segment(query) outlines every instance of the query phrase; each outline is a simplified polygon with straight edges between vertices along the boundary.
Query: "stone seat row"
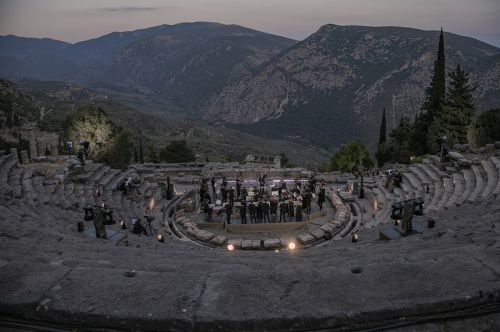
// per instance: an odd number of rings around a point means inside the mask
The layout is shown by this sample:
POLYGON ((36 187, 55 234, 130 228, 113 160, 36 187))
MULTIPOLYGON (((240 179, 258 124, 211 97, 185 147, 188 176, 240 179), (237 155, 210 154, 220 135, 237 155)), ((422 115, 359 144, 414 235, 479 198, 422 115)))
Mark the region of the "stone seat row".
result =
POLYGON ((402 187, 405 193, 405 198, 418 196, 423 197, 426 202, 424 212, 457 206, 465 203, 471 203, 498 194, 500 187, 499 181, 500 177, 500 165, 496 162, 497 158, 491 157, 480 161, 479 165, 475 164, 470 165, 470 169, 463 169, 450 174, 439 171, 435 165, 431 165, 428 161, 408 167, 407 171, 403 173, 404 181, 402 187))

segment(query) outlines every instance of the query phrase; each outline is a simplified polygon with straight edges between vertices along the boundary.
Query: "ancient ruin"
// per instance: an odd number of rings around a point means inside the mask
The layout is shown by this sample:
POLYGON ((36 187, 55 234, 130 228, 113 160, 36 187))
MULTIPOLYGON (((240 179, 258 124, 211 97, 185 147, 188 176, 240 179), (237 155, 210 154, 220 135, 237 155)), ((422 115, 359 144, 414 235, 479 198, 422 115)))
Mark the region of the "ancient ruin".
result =
MULTIPOLYGON (((316 179, 325 179, 327 200, 321 212, 315 204, 302 223, 278 223, 271 214, 271 223, 239 225, 237 208, 233 210, 233 224, 227 225, 214 214, 208 223, 199 198, 201 179, 215 177, 218 190, 224 175, 230 182, 240 176, 250 188, 262 173, 267 173, 266 188, 272 188, 274 181, 309 178, 313 173, 303 169, 285 169, 233 163, 152 164, 132 165, 123 172, 86 159, 84 167, 73 157, 57 156, 33 158, 29 163, 21 163, 16 150, 2 151, 0 159, 1 213, 0 307, 2 314, 1 327, 29 328, 42 325, 58 330, 69 328, 133 330, 294 330, 323 329, 327 330, 409 328, 418 325, 427 330, 446 328, 464 330, 495 329, 500 302, 499 228, 500 214, 500 143, 476 150, 466 147, 449 153, 449 158, 443 164, 436 155, 410 166, 394 165, 391 171, 400 170, 403 179, 400 186, 394 186, 387 172, 366 172, 363 184, 366 197, 359 199, 360 179, 338 173, 316 175, 316 179), (388 241, 380 235, 395 224, 391 216, 395 203, 419 198, 423 202, 422 211, 413 215, 413 222, 424 226, 420 232, 388 241), (111 218, 104 221, 105 239, 97 237, 93 221, 84 219, 85 207, 101 206, 103 201, 111 218), (140 218, 146 234, 133 234, 134 222, 140 218), (125 179, 135 179, 135 189, 126 191, 121 185, 125 179)), ((211 197, 220 201, 220 192, 216 190, 211 197)))

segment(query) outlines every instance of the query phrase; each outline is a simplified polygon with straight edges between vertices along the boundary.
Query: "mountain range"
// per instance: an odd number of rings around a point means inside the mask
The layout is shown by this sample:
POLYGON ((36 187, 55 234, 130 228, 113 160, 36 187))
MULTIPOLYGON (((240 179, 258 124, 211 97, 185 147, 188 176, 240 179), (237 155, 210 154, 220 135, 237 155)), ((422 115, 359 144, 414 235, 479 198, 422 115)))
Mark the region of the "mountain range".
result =
MULTIPOLYGON (((326 25, 301 42, 235 25, 203 22, 160 26, 127 32, 114 32, 101 37, 73 44, 47 39, 24 38, 13 36, 0 36, 0 77, 71 81, 114 95, 130 95, 143 100, 154 98, 165 112, 180 112, 189 116, 263 137, 283 138, 332 150, 337 146, 353 138, 360 138, 372 148, 376 139, 382 108, 388 108, 389 127, 394 126, 402 116, 413 117, 423 102, 426 87, 429 83, 436 52, 439 32, 397 27, 375 27, 326 25)), ((451 70, 459 63, 470 75, 471 83, 476 86, 475 99, 477 110, 483 111, 500 105, 500 49, 474 39, 445 32, 447 69, 451 70)))

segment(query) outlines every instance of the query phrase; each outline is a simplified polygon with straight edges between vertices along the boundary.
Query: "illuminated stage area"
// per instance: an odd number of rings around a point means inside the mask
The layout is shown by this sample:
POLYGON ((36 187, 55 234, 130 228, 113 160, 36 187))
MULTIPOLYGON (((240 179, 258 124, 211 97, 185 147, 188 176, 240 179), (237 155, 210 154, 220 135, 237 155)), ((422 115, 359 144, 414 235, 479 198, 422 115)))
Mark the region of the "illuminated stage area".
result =
POLYGON ((0 155, 1 204, 0 209, 0 329, 29 330, 137 330, 254 331, 275 330, 308 331, 313 329, 338 331, 399 329, 397 331, 496 330, 500 310, 499 262, 500 202, 500 146, 492 152, 457 155, 443 168, 433 155, 422 162, 398 168, 403 182, 393 182, 388 170, 367 172, 362 179, 339 173, 314 174, 302 169, 247 168, 243 165, 207 163, 133 165, 122 172, 88 160, 83 167, 63 157, 40 158, 28 164, 20 164, 15 151, 0 155), (294 208, 292 217, 289 209, 282 214, 288 222, 279 222, 280 210, 252 223, 248 205, 243 224, 238 201, 262 203, 281 197, 272 197, 279 180, 286 180, 286 193, 294 208), (230 210, 222 204, 222 183, 225 175, 230 189, 239 176, 246 190, 254 192, 249 201, 236 194, 230 210), (317 181, 310 212, 300 207, 303 219, 296 221, 299 194, 305 193, 312 174, 317 181), (321 178, 325 180, 325 201, 320 212, 318 202, 321 178), (294 179, 303 180, 295 198, 292 191, 294 179), (259 179, 265 172, 266 177, 261 195, 259 179), (215 181, 215 192, 210 181, 213 176, 215 181), (208 187, 208 196, 200 194, 208 187), (417 205, 423 201, 421 214, 417 205), (361 188, 365 197, 359 198, 361 188))

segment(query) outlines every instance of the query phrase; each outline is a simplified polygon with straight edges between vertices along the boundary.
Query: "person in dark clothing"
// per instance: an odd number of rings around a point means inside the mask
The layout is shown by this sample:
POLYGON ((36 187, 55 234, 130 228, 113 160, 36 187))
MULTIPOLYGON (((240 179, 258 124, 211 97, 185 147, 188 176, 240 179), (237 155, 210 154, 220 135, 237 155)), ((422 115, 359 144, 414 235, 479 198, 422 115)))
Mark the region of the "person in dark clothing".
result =
POLYGON ((246 202, 242 200, 241 202, 240 213, 241 222, 242 224, 246 224, 247 223, 246 214, 246 202))
POLYGON ((203 201, 204 204, 211 204, 211 199, 210 195, 208 191, 207 190, 204 194, 203 201))
POLYGON ((222 202, 224 203, 227 202, 228 195, 228 191, 227 191, 226 187, 221 187, 222 198, 222 202))
POLYGON ((316 187, 317 181, 315 177, 313 176, 311 176, 310 185, 311 190, 314 194, 316 191, 316 187))
POLYGON ((205 192, 208 192, 208 188, 207 179, 203 179, 201 184, 199 193, 200 195, 200 201, 204 201, 203 200, 205 196, 205 192))
POLYGON ((282 220, 285 222, 286 222, 286 215, 288 210, 288 206, 286 202, 285 201, 281 201, 279 205, 280 211, 280 219, 279 221, 281 224, 282 220))
POLYGON ((133 227, 133 233, 136 234, 140 235, 142 234, 147 235, 147 233, 146 228, 143 227, 140 221, 140 219, 136 219, 134 224, 133 227))
POLYGON ((167 200, 171 200, 173 197, 173 192, 170 180, 170 177, 167 177, 166 194, 167 200))
POLYGON ((267 219, 267 223, 270 223, 270 215, 269 217, 270 211, 270 207, 269 203, 266 198, 266 200, 262 203, 262 207, 263 221, 265 223, 267 219))
POLYGON ((263 204, 261 199, 260 198, 257 204, 257 219, 258 223, 262 223, 263 215, 263 204))
POLYGON ((235 193, 235 191, 233 187, 232 186, 229 190, 229 203, 232 207, 234 205, 235 193))
POLYGON ((311 206, 312 196, 311 192, 307 190, 305 194, 305 195, 304 199, 305 209, 308 214, 310 214, 311 210, 311 206))
POLYGON ((320 186, 320 189, 318 195, 318 204, 320 208, 320 212, 322 209, 323 203, 325 202, 326 198, 325 188, 322 186, 320 186))
POLYGON ((254 203, 252 202, 251 202, 248 207, 249 208, 250 216, 250 222, 252 223, 256 223, 256 213, 257 209, 254 203))
POLYGON ((226 204, 225 208, 226 218, 226 222, 227 224, 231 224, 230 219, 231 219, 232 209, 232 205, 228 204, 226 204))
POLYGON ((240 198, 242 184, 240 179, 238 177, 236 180, 236 197, 239 198, 240 198))
POLYGON ((277 215, 278 202, 276 198, 273 197, 270 202, 270 213, 276 215, 277 215))
POLYGON ((298 190, 299 192, 301 189, 301 183, 299 179, 297 178, 295 178, 294 185, 294 189, 298 190))
POLYGON ((294 207, 293 200, 290 199, 288 203, 288 216, 292 219, 294 216, 294 207))
POLYGON ((295 217, 297 222, 301 222, 302 220, 302 207, 300 203, 296 205, 296 210, 295 217))
POLYGON ((227 185, 228 187, 228 183, 226 177, 223 177, 223 180, 221 185, 222 201, 223 203, 227 202, 228 190, 227 185))
POLYGON ((209 204, 204 204, 203 207, 203 211, 205 215, 205 219, 206 221, 211 220, 212 212, 212 208, 210 208, 209 204))
POLYGON ((215 187, 216 182, 215 177, 212 177, 211 179, 211 183, 212 189, 215 195, 216 190, 215 187))
POLYGON ((241 192, 241 200, 246 201, 246 197, 248 196, 248 189, 247 191, 246 187, 242 187, 241 192))
POLYGON ((265 181, 267 174, 268 173, 264 173, 264 174, 260 176, 258 181, 259 183, 259 191, 262 195, 264 193, 265 181))

